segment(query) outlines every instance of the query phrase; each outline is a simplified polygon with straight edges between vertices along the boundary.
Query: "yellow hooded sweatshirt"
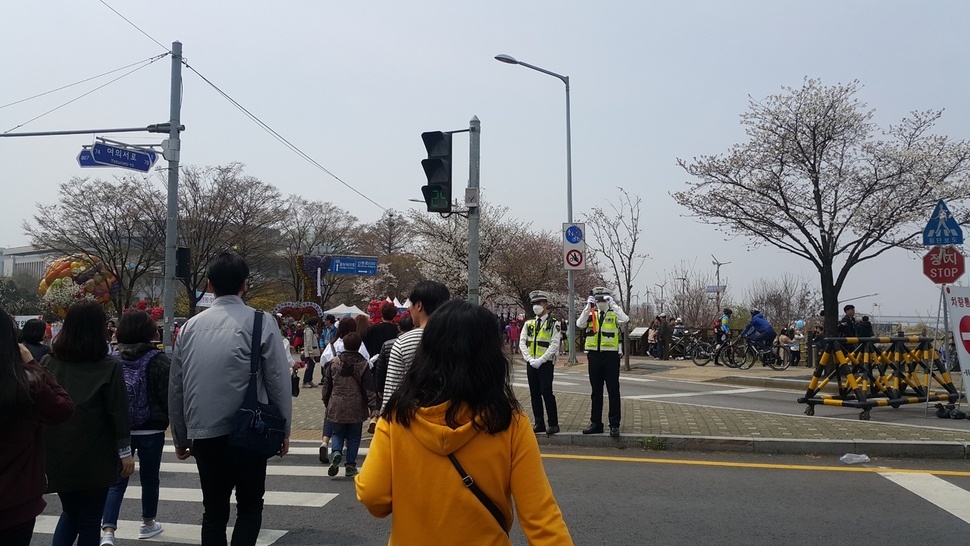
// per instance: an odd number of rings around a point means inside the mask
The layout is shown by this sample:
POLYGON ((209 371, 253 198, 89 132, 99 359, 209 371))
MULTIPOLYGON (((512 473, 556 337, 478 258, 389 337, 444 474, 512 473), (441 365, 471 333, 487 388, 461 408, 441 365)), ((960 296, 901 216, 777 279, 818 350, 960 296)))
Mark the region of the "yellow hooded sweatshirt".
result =
POLYGON ((356 480, 357 497, 374 516, 382 518, 394 513, 389 544, 404 545, 430 544, 441 545, 506 545, 511 543, 505 531, 475 495, 466 487, 447 455, 453 452, 464 470, 512 523, 512 497, 520 525, 530 545, 571 545, 572 541, 542 465, 536 438, 527 415, 516 411, 509 429, 494 435, 476 431, 466 411, 457 419, 462 425, 453 430, 444 422, 448 404, 419 409, 407 428, 383 418, 379 421, 364 464, 356 480))

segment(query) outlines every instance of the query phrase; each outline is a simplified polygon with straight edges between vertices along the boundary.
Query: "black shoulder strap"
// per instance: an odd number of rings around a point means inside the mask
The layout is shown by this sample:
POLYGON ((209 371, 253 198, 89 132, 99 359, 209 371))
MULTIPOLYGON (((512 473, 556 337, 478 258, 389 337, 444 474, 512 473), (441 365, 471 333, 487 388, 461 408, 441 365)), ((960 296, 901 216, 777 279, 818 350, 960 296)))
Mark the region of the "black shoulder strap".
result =
POLYGON ((460 475, 464 484, 480 501, 492 515, 502 528, 508 535, 508 527, 504 515, 494 503, 475 483, 472 477, 467 474, 462 467, 453 453, 447 456, 460 475))
POLYGON ((257 385, 256 380, 261 358, 261 337, 263 317, 263 312, 259 310, 255 310, 251 347, 251 373, 250 382, 248 386, 245 400, 245 404, 250 407, 255 406, 257 399, 257 385))

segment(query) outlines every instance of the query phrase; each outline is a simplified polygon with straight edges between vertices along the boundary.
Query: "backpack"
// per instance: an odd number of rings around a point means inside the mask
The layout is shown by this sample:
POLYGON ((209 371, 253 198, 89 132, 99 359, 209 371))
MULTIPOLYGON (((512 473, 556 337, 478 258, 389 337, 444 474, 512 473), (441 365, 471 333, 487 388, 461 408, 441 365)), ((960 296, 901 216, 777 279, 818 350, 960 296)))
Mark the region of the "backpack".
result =
POLYGON ((719 334, 723 333, 723 331, 721 325, 721 321, 722 317, 718 316, 715 320, 712 327, 715 335, 719 335, 719 334))
POLYGON ((148 351, 141 357, 134 361, 130 361, 118 358, 122 366, 128 399, 130 426, 134 428, 144 424, 151 418, 151 411, 148 398, 147 375, 147 363, 161 351, 152 349, 148 351))

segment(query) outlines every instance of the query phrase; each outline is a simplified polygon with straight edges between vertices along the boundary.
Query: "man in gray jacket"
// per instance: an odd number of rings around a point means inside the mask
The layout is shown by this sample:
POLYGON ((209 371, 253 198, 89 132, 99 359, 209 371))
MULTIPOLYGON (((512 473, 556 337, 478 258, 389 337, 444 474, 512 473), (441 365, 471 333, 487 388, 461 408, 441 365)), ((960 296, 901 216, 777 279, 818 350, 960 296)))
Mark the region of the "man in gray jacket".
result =
MULTIPOLYGON (((172 434, 177 457, 182 460, 195 456, 203 494, 202 544, 226 545, 226 531, 230 513, 230 494, 236 489, 237 515, 232 540, 232 545, 254 545, 260 530, 267 460, 239 453, 228 446, 231 419, 243 402, 250 379, 250 362, 254 309, 244 304, 240 296, 245 292, 249 269, 242 257, 228 252, 220 255, 211 262, 207 272, 208 288, 217 297, 211 308, 192 318, 182 327, 173 353, 169 389, 169 408, 172 434)), ((262 339, 262 362, 257 376, 259 401, 279 407, 286 420, 286 438, 279 456, 287 454, 292 410, 290 363, 272 317, 267 313, 263 320, 262 339)))

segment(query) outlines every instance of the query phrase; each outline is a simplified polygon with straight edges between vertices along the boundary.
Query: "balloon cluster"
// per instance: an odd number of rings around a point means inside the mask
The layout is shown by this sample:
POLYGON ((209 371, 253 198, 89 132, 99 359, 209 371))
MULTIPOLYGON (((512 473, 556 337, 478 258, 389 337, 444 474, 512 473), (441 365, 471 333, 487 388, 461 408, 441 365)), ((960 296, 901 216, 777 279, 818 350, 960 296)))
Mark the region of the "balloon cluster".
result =
POLYGON ((39 293, 43 296, 51 289, 59 289, 70 282, 78 286, 76 297, 79 299, 89 296, 100 303, 105 304, 109 302, 112 290, 117 288, 116 280, 95 257, 84 255, 75 255, 57 259, 48 267, 39 286, 39 293))

